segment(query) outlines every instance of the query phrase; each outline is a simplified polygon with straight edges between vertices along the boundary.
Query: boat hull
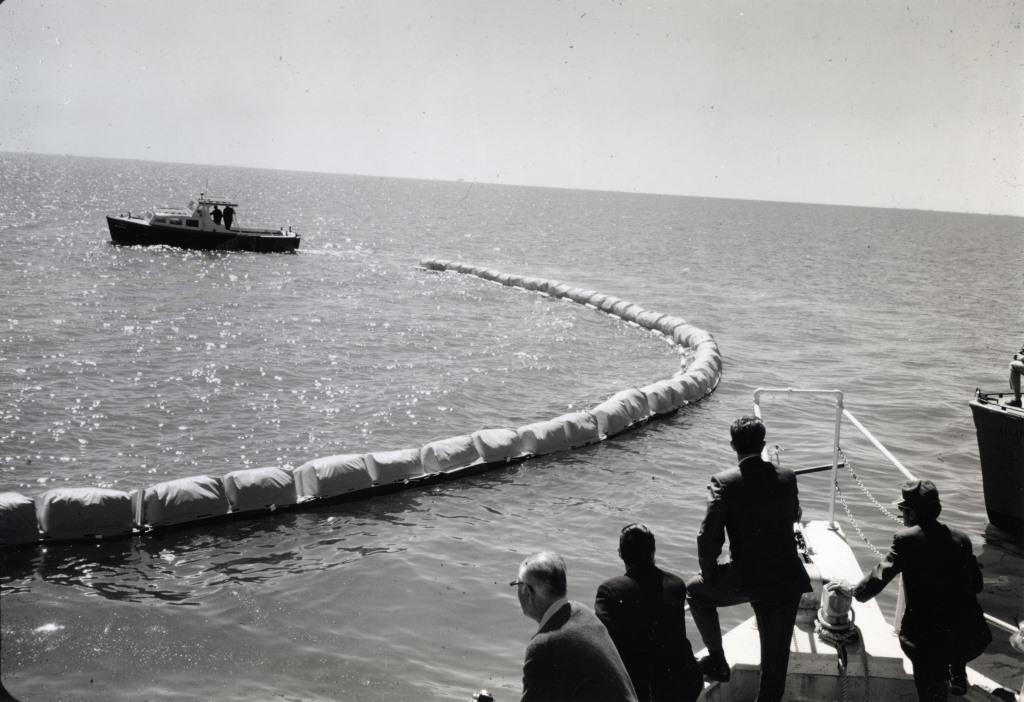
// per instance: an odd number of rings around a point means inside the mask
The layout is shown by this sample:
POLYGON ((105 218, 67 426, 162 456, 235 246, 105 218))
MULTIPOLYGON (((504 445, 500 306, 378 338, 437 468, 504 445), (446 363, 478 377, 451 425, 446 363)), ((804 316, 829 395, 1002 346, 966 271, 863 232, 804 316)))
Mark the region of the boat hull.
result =
POLYGON ((144 220, 125 217, 108 217, 107 221, 112 243, 125 246, 149 246, 160 245, 186 249, 205 250, 246 251, 264 253, 296 252, 300 243, 300 236, 272 232, 245 230, 231 231, 204 231, 154 225, 144 220))
POLYGON ((970 403, 976 429, 982 475, 984 496, 988 518, 992 525, 1015 534, 1024 534, 1024 412, 1000 399, 990 399, 981 395, 970 403))

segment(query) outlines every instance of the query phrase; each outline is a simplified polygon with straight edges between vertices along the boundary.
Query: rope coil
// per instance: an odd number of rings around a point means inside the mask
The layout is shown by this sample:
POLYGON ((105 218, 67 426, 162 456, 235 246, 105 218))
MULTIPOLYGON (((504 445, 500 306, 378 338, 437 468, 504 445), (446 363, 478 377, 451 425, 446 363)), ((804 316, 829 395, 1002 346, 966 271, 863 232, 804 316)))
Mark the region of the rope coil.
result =
MULTIPOLYGON (((860 632, 855 623, 855 613, 852 607, 852 591, 836 584, 830 584, 823 592, 815 623, 815 632, 819 639, 835 648, 837 653, 837 670, 840 681, 841 699, 845 702, 849 699, 848 656, 847 646, 854 643, 861 638, 860 632)), ((864 656, 865 690, 868 686, 866 656, 864 656)))
POLYGON ((855 623, 855 613, 852 608, 853 596, 852 591, 848 588, 832 583, 826 587, 822 593, 820 606, 817 613, 815 624, 815 632, 821 640, 837 648, 853 642, 859 639, 860 633, 855 623))

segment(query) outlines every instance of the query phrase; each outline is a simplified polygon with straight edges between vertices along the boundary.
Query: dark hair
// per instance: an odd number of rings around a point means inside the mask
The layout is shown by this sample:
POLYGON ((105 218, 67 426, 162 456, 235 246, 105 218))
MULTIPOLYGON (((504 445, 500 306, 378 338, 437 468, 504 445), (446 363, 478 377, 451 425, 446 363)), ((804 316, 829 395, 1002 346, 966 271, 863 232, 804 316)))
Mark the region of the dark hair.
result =
POLYGON ((567 592, 566 566, 563 558, 554 552, 548 551, 543 551, 527 557, 523 562, 521 568, 524 576, 528 575, 533 582, 533 585, 545 590, 550 595, 556 597, 564 597, 567 592))
POLYGON ((653 534, 646 525, 639 523, 633 523, 623 528, 620 534, 619 545, 619 555, 627 566, 640 565, 651 562, 655 552, 655 539, 653 534))
POLYGON ((741 454, 752 453, 759 453, 764 445, 766 432, 764 424, 759 418, 751 416, 743 416, 733 422, 730 428, 733 449, 741 454))

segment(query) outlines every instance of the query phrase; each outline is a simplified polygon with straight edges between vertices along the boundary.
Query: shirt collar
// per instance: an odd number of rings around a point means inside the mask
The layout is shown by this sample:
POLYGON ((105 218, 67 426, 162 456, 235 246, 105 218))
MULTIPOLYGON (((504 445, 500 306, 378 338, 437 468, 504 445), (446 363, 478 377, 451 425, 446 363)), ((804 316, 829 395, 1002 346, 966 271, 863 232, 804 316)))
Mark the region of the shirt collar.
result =
POLYGON ((539 622, 538 630, 542 629, 554 614, 561 609, 564 605, 568 604, 568 599, 563 597, 551 604, 542 617, 539 622))
POLYGON ((625 573, 627 576, 632 575, 641 575, 656 570, 656 565, 653 561, 651 562, 627 567, 625 573))
POLYGON ((760 459, 760 453, 752 454, 746 454, 738 458, 738 465, 742 465, 742 464, 750 459, 755 457, 760 459))

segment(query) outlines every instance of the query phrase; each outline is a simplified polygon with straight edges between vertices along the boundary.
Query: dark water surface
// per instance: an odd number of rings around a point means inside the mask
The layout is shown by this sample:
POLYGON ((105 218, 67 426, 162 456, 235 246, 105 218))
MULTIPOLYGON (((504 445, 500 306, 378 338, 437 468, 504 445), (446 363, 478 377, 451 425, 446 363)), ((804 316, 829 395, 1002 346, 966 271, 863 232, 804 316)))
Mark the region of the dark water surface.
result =
MULTIPOLYGON (((679 359, 661 339, 584 307, 458 275, 426 273, 415 265, 425 256, 454 259, 596 289, 690 321, 714 334, 725 358, 722 383, 707 400, 625 436, 566 455, 547 456, 463 480, 315 510, 97 545, 54 545, 1 556, 0 660, 4 685, 21 699, 240 700, 463 700, 484 685, 501 700, 518 699, 523 647, 533 630, 506 584, 527 552, 552 547, 568 558, 571 597, 591 604, 597 583, 616 572, 617 531, 628 521, 644 520, 656 531, 661 565, 686 575, 696 571, 695 536, 702 515, 707 475, 729 464, 728 423, 749 409, 756 386, 840 388, 850 409, 912 471, 939 484, 947 521, 969 532, 986 567, 986 609, 1007 622, 1023 614, 1020 559, 986 523, 969 401, 975 388, 1003 389, 1009 357, 1024 341, 1024 304, 1017 284, 1024 220, 1018 218, 522 188, 0 153, 0 489, 37 495, 55 486, 141 487, 172 478, 268 465, 293 465, 328 454, 405 448, 486 427, 519 425, 594 404, 620 389, 671 375, 679 359), (216 254, 111 246, 103 215, 187 201, 202 191, 241 199, 240 224, 291 225, 304 236, 298 255, 216 254)), ((782 462, 795 467, 827 461, 831 437, 827 402, 778 400, 765 408, 771 441, 782 444, 782 462)), ((891 500, 902 478, 847 424, 842 446, 865 483, 881 500, 891 500)), ((843 485, 859 525, 882 550, 893 528, 851 481, 843 485)), ((1005 684, 1019 686, 1024 667, 999 634, 978 667, 1005 684)), ((822 518, 827 506, 827 477, 805 476, 800 487, 806 516, 822 518)), ((875 558, 844 514, 841 521, 866 566, 875 558)), ((736 607, 726 625, 750 614, 736 607)))

